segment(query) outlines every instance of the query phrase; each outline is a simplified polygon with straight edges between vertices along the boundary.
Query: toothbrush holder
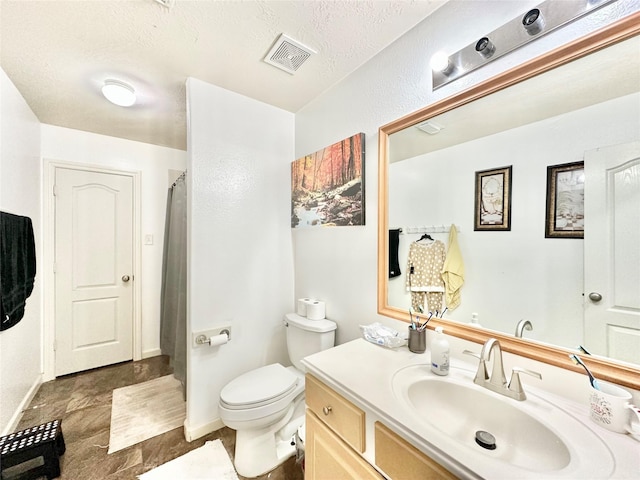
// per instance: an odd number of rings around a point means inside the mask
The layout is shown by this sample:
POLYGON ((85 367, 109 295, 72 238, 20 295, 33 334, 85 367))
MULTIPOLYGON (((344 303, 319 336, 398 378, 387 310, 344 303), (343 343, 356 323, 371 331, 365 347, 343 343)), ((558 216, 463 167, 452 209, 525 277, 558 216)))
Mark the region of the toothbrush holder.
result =
POLYGON ((420 330, 415 329, 410 326, 408 329, 409 330, 408 345, 409 350, 414 353, 424 353, 426 349, 426 329, 420 330))

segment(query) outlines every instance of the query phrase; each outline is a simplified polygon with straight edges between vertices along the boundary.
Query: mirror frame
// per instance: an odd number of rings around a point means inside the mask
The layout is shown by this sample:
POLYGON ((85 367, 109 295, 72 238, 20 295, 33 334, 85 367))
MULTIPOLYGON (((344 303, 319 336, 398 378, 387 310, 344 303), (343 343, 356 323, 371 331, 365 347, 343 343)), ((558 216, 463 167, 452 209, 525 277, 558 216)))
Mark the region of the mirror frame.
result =
MULTIPOLYGON (((609 46, 640 34, 640 11, 625 18, 502 73, 461 92, 439 101, 379 128, 378 151, 378 314, 409 323, 409 312, 388 304, 388 161, 389 135, 450 110, 461 106, 609 46)), ((567 355, 576 351, 565 348, 519 338, 495 331, 473 327, 444 319, 433 319, 428 328, 432 329, 439 325, 444 327, 449 335, 482 344, 492 337, 498 339, 503 350, 575 372, 584 373, 581 367, 574 365, 567 355)), ((635 389, 640 391, 640 369, 629 364, 617 363, 606 358, 583 355, 582 358, 597 378, 635 389)))

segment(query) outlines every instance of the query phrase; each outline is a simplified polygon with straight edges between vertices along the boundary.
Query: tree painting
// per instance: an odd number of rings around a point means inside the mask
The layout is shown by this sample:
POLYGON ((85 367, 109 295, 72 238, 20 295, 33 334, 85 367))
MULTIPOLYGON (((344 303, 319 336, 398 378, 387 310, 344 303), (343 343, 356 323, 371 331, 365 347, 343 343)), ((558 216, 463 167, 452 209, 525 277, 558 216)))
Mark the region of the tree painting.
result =
POLYGON ((291 171, 292 207, 291 214, 291 228, 299 228, 313 226, 333 226, 364 225, 364 133, 359 133, 292 162, 291 171))

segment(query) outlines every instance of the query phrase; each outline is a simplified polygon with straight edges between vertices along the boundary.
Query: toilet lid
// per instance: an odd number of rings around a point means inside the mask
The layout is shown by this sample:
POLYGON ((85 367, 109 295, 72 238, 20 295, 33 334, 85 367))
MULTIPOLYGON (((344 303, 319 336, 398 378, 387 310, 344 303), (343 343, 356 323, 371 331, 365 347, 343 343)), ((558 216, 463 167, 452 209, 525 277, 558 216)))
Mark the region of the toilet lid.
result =
POLYGON ((261 404, 274 402, 290 393, 297 385, 298 379, 295 375, 280 364, 272 364, 253 370, 242 375, 233 380, 222 389, 220 396, 221 400, 228 408, 250 406, 258 406, 261 404))

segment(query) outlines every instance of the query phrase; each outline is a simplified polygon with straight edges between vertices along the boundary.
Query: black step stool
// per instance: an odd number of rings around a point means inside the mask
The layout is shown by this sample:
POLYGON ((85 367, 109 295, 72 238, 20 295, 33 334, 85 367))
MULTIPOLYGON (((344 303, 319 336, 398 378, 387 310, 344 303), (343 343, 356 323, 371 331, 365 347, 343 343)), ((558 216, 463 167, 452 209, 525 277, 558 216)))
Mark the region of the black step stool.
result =
POLYGON ((59 457, 64 454, 66 449, 61 428, 61 420, 55 420, 31 428, 0 437, 0 479, 23 480, 33 480, 44 476, 49 480, 60 476, 59 457))

